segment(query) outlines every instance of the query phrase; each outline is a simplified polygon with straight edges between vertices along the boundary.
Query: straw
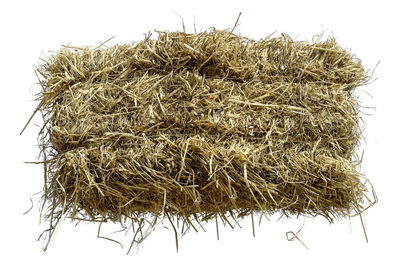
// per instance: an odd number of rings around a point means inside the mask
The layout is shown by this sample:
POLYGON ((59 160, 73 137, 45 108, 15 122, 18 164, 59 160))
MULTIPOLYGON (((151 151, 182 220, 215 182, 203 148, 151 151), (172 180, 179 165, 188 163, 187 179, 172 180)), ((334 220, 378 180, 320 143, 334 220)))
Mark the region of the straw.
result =
POLYGON ((360 105, 352 94, 356 88, 367 83, 369 78, 359 59, 340 47, 333 38, 316 39, 312 42, 295 41, 286 35, 265 38, 257 41, 234 34, 232 30, 217 30, 213 28, 199 33, 156 31, 158 38, 152 39, 148 36, 140 42, 109 47, 64 47, 50 56, 37 68, 43 88, 38 97, 39 104, 37 110, 43 114, 44 124, 40 143, 44 153, 45 178, 44 217, 50 222, 49 237, 54 233, 55 225, 64 217, 101 223, 107 221, 130 223, 135 235, 133 243, 139 243, 166 217, 172 225, 177 239, 177 225, 198 231, 203 221, 218 220, 232 226, 237 219, 248 215, 281 213, 285 216, 300 215, 323 216, 330 221, 357 214, 375 202, 365 197, 369 192, 355 160, 355 151, 360 138, 360 105), (146 233, 144 225, 149 227, 146 233))

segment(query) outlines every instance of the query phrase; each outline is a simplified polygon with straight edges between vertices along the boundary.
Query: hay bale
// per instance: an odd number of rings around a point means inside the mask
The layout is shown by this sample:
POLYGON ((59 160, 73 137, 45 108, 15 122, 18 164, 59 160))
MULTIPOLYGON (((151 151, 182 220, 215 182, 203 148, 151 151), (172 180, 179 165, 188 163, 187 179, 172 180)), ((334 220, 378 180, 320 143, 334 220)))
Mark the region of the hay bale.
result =
POLYGON ((219 217, 225 221, 257 212, 268 213, 280 212, 286 215, 322 215, 330 220, 346 216, 362 209, 366 190, 354 160, 355 149, 360 136, 359 121, 359 105, 351 94, 356 87, 366 83, 368 78, 359 60, 338 46, 334 39, 312 43, 294 41, 285 35, 256 41, 236 35, 229 31, 212 30, 196 34, 188 34, 180 32, 160 32, 157 40, 147 39, 134 44, 118 45, 108 48, 89 48, 65 47, 50 57, 37 70, 43 77, 38 110, 43 112, 45 122, 41 144, 46 152, 45 165, 45 199, 49 203, 46 214, 52 225, 64 215, 72 218, 93 221, 121 221, 125 218, 131 218, 141 226, 144 217, 151 215, 157 218, 175 218, 193 226, 191 220, 201 221, 219 217))

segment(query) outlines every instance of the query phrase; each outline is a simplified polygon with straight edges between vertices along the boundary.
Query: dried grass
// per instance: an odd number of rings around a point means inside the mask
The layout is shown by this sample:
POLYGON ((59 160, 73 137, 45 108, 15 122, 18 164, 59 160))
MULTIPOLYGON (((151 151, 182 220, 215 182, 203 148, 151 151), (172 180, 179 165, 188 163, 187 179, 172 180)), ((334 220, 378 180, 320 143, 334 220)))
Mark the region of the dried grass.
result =
POLYGON ((45 173, 44 215, 50 222, 49 237, 62 217, 99 222, 109 221, 131 223, 135 234, 133 243, 142 241, 159 222, 166 218, 170 221, 177 237, 176 222, 197 230, 201 222, 218 218, 230 225, 238 218, 256 213, 269 214, 279 212, 286 216, 297 215, 322 215, 330 221, 353 214, 358 214, 375 202, 366 197, 368 190, 357 167, 358 163, 354 156, 361 133, 359 125, 359 105, 352 94, 356 87, 366 84, 369 79, 359 60, 340 47, 332 37, 323 42, 316 38, 312 43, 294 41, 286 35, 270 37, 257 41, 235 35, 232 31, 211 29, 197 34, 188 34, 184 32, 157 32, 159 36, 154 40, 148 36, 139 43, 106 47, 65 47, 52 55, 37 69, 43 89, 40 93, 38 111, 42 112, 44 119, 41 142, 43 150, 45 173), (142 228, 147 221, 148 232, 142 228))

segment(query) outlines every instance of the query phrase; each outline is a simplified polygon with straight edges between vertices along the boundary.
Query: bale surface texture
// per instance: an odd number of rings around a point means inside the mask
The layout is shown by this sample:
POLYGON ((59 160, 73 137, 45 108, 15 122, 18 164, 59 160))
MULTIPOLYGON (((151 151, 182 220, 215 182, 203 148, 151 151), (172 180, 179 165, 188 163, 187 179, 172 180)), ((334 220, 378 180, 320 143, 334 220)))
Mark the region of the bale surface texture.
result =
POLYGON ((65 47, 47 58, 37 71, 43 76, 39 107, 45 118, 42 143, 46 155, 45 170, 46 174, 45 197, 48 204, 47 217, 53 219, 65 215, 75 219, 120 221, 124 218, 132 218, 137 221, 149 215, 158 217, 171 216, 189 222, 191 217, 199 221, 218 217, 227 222, 227 216, 235 218, 258 212, 269 214, 279 211, 285 215, 322 215, 330 220, 346 216, 363 208, 365 188, 353 156, 360 136, 359 121, 359 106, 352 94, 356 87, 366 83, 367 76, 359 60, 340 47, 333 38, 311 43, 296 41, 285 35, 255 41, 226 31, 213 30, 190 35, 182 32, 158 32, 157 40, 147 37, 142 41, 132 44, 92 48, 65 47))

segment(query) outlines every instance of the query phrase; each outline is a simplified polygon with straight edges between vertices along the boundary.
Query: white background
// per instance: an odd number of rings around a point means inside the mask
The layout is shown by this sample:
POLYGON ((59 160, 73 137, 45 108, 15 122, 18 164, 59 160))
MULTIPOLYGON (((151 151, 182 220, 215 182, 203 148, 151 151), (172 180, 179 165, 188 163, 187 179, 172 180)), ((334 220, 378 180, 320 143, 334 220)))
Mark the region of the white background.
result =
MULTIPOLYGON (((245 265, 264 266, 270 265, 345 266, 352 264, 359 266, 399 266, 398 254, 400 189, 399 164, 399 61, 399 9, 394 1, 258 1, 149 1, 71 1, 2 1, 0 5, 0 70, 1 80, 0 117, 0 158, 1 174, 0 189, 0 265, 5 266, 78 266, 84 264, 94 266, 123 266, 119 264, 147 264, 151 266, 241 266, 245 265), (362 88, 371 95, 358 91, 359 96, 364 105, 377 108, 364 110, 374 115, 364 117, 366 123, 364 132, 366 139, 361 148, 364 152, 362 170, 373 183, 380 201, 367 212, 365 217, 369 243, 365 242, 359 218, 338 221, 331 225, 322 218, 305 219, 305 225, 299 236, 311 249, 307 250, 298 242, 287 242, 284 232, 297 230, 303 225, 303 219, 278 220, 274 216, 271 222, 264 220, 260 227, 256 226, 256 238, 252 237, 250 220, 243 221, 241 229, 220 228, 220 241, 216 240, 215 223, 206 226, 207 232, 196 233, 192 231, 180 240, 180 251, 176 253, 173 231, 160 227, 143 243, 138 252, 134 250, 129 256, 115 243, 96 238, 97 228, 94 224, 81 224, 76 227, 68 221, 63 222, 47 252, 41 252, 42 244, 35 240, 46 225, 39 225, 38 197, 33 195, 34 207, 29 214, 21 216, 31 205, 30 196, 42 189, 43 180, 42 166, 22 163, 34 160, 38 154, 37 139, 39 117, 35 118, 22 137, 18 134, 38 103, 32 102, 33 94, 39 90, 34 72, 34 67, 42 53, 59 49, 63 44, 80 45, 96 45, 115 35, 112 43, 126 43, 143 39, 143 33, 156 29, 173 31, 181 29, 181 21, 177 13, 183 17, 188 31, 192 31, 194 15, 198 30, 214 26, 219 29, 232 27, 239 13, 243 12, 237 33, 257 39, 275 32, 285 32, 299 40, 310 40, 313 35, 325 31, 326 35, 334 34, 340 44, 362 59, 363 65, 368 69, 374 68, 377 62, 382 60, 375 73, 376 82, 362 88)), ((105 227, 103 235, 113 230, 105 227)))

